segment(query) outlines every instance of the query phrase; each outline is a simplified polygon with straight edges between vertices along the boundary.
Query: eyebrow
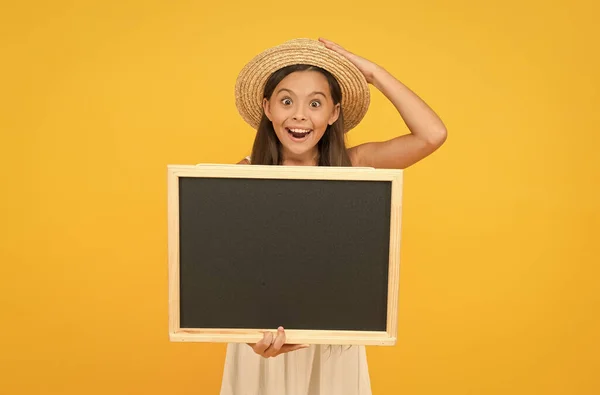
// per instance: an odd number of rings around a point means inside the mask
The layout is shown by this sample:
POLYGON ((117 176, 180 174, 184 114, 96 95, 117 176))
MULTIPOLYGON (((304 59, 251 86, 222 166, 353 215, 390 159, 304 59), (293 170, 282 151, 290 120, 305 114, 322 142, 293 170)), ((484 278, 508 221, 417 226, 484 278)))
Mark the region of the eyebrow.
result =
MULTIPOLYGON (((325 98, 327 98, 327 97, 324 93, 319 91, 316 91, 311 93, 310 92, 309 96, 320 94, 321 95, 325 98)), ((276 94, 278 94, 282 92, 282 91, 286 91, 290 93, 290 94, 294 94, 295 93, 286 88, 282 88, 278 90, 276 94)))

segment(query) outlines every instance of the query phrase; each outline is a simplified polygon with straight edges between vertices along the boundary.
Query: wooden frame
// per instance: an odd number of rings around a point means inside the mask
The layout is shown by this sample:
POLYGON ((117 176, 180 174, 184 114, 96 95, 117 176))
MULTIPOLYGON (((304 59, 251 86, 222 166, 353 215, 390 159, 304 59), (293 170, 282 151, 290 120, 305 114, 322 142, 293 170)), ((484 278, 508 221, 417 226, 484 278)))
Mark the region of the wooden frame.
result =
POLYGON ((365 331, 296 330, 286 329, 286 342, 292 344, 333 344, 356 345, 395 345, 397 336, 397 318, 398 302, 400 239, 402 200, 403 170, 342 167, 321 167, 238 165, 203 164, 199 165, 168 165, 168 265, 169 287, 169 335, 171 341, 249 343, 258 342, 262 337, 265 330, 273 331, 277 328, 220 329, 180 328, 179 271, 179 177, 224 178, 302 179, 330 180, 391 181, 391 204, 387 314, 386 331, 375 332, 365 331))

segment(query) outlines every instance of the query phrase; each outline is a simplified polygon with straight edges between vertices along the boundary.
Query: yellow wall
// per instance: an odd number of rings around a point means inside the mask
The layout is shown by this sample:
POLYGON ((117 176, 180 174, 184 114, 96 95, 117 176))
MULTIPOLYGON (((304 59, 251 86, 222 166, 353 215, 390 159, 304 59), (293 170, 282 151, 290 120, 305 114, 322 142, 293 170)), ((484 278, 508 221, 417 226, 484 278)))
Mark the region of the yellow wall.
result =
MULTIPOLYGON (((0 173, 1 179, 0 216, 0 394, 217 394, 225 345, 169 343, 167 334, 166 165, 172 163, 233 162, 248 154, 254 136, 237 114, 232 94, 237 71, 259 50, 295 37, 327 37, 383 65, 426 99, 444 119, 451 137, 441 151, 406 172, 404 208, 399 343, 395 348, 368 348, 374 394, 600 394, 599 246, 595 245, 600 235, 599 115, 600 93, 597 16, 600 8, 595 1, 399 1, 355 3, 344 1, 308 2, 263 2, 141 1, 3 2, 0 11, 0 173)), ((351 133, 349 144, 390 138, 406 131, 391 105, 375 90, 372 107, 363 124, 351 133)))

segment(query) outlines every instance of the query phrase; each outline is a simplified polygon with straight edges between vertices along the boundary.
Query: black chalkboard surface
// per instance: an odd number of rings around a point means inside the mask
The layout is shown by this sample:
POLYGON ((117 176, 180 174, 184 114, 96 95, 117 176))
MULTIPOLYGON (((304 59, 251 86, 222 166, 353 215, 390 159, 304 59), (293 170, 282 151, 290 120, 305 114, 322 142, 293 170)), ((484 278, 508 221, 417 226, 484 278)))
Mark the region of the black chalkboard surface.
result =
POLYGON ((395 344, 398 283, 402 171, 353 168, 226 165, 168 166, 169 194, 169 243, 170 339, 175 341, 254 342, 262 337, 261 331, 285 327, 288 343, 364 344, 395 344))

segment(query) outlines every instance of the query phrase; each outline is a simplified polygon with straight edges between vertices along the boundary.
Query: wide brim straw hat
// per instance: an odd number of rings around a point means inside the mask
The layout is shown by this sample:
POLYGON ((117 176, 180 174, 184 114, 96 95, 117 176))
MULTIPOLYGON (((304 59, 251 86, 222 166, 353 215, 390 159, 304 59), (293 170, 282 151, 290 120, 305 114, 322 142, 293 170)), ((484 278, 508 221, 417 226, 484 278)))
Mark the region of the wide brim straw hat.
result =
POLYGON ((322 68, 330 72, 336 79, 341 87, 342 95, 341 105, 344 119, 344 131, 346 132, 357 126, 367 112, 370 102, 370 93, 367 81, 358 68, 343 56, 327 48, 320 41, 305 38, 291 40, 266 50, 256 56, 241 70, 236 81, 235 90, 236 107, 242 117, 253 129, 257 129, 263 113, 263 97, 265 85, 272 73, 284 67, 297 64, 307 64, 322 68))

